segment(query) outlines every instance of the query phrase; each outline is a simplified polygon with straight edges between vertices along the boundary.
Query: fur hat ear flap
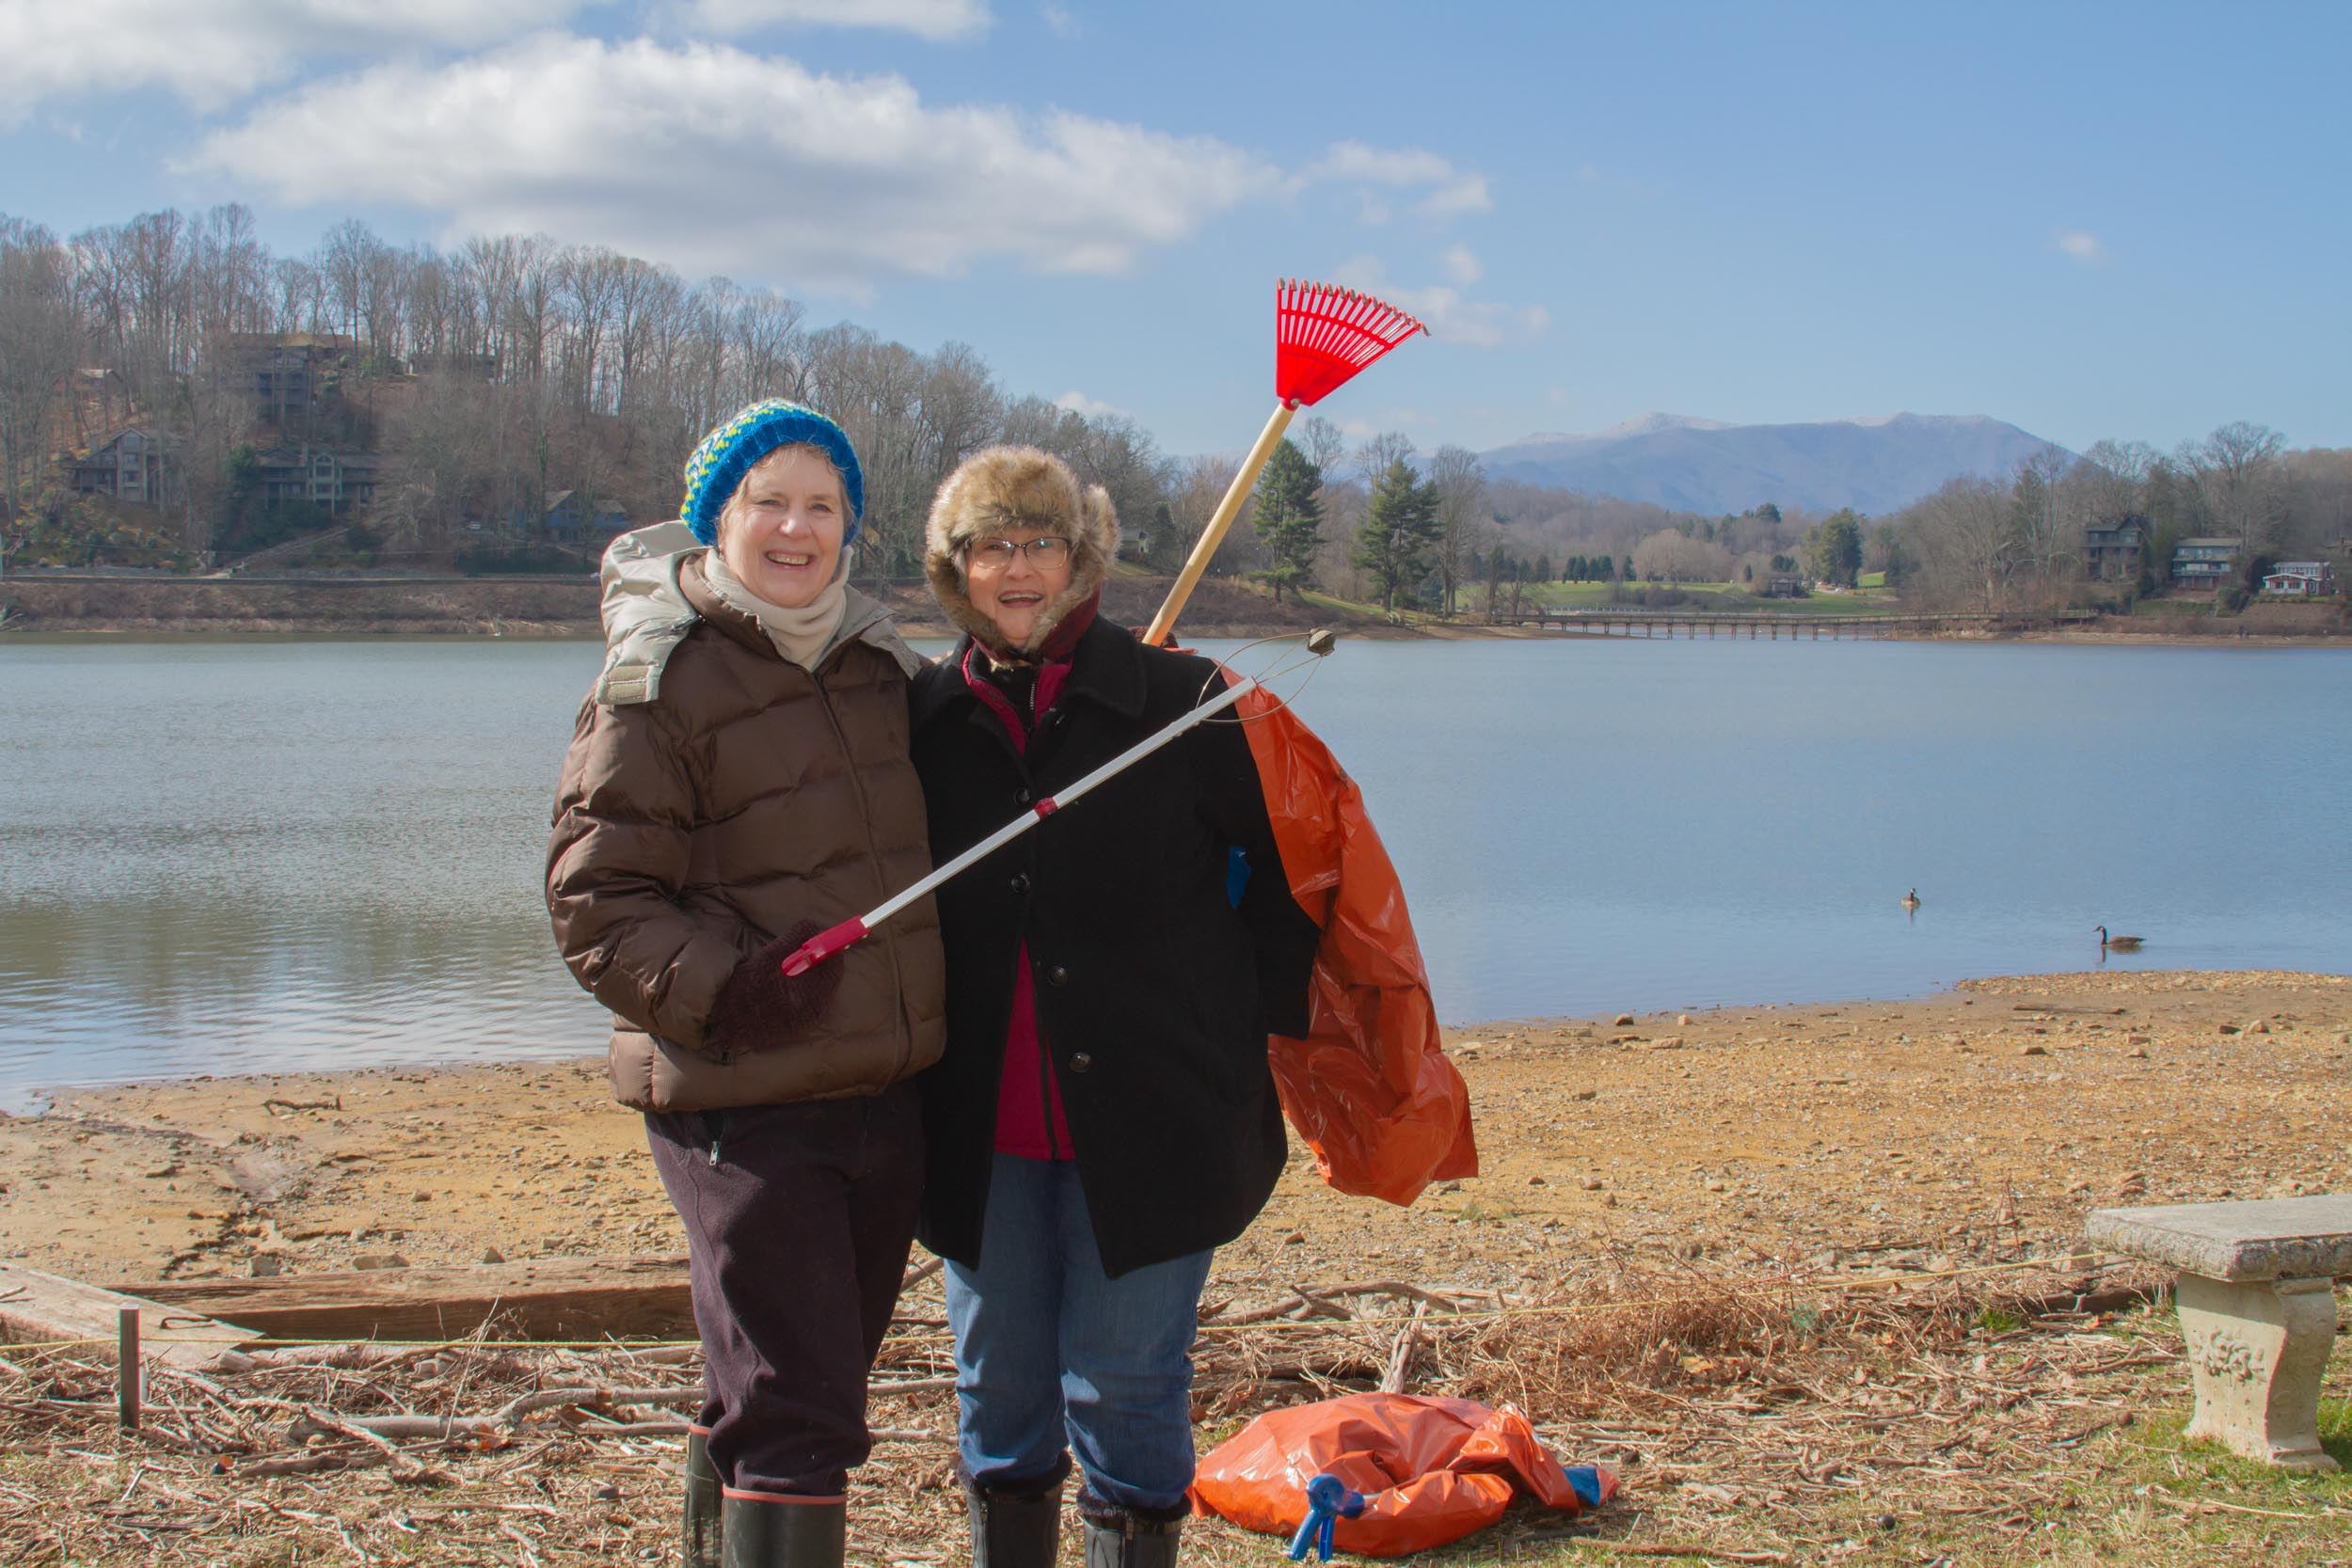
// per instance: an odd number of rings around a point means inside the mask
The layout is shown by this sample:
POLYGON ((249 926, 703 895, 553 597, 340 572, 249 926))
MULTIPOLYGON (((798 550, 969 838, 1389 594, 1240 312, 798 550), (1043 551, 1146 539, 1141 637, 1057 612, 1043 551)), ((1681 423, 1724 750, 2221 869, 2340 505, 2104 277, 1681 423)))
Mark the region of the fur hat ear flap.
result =
POLYGON ((1118 520, 1106 488, 1099 484, 1087 487, 1082 511, 1084 533, 1106 563, 1115 558, 1120 535, 1118 520))

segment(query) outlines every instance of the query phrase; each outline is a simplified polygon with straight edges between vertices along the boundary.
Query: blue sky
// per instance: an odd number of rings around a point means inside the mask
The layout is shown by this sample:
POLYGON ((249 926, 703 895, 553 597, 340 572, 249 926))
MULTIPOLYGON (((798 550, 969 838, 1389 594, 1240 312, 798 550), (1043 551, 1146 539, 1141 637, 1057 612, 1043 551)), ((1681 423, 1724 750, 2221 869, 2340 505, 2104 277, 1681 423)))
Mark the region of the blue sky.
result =
POLYGON ((1424 316, 1434 329, 1329 398, 1320 410, 1351 429, 1486 449, 1535 431, 1595 430, 1653 409, 1750 423, 1910 412, 1994 415, 2078 450, 2103 436, 2170 444, 2239 418, 2276 426, 2295 445, 2351 445, 2347 59, 2352 11, 2346 5, 1739 6, 1119 5, 1009 0, 0 0, 0 210, 67 232, 159 207, 246 202, 274 250, 303 253, 347 215, 398 243, 531 229, 788 291, 818 324, 847 317, 925 351, 951 339, 974 344, 1010 389, 1132 414, 1177 453, 1244 446, 1271 407, 1272 285, 1279 275, 1348 281, 1424 316))

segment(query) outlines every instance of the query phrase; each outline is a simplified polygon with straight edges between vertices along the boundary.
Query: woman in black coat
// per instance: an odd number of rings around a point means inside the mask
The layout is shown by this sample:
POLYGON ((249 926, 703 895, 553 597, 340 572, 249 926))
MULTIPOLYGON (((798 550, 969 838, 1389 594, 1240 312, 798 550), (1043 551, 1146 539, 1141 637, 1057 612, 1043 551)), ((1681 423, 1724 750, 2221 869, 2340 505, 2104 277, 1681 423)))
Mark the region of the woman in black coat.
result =
MULTIPOLYGON (((929 1165, 921 1239, 946 1259, 961 1400, 960 1451, 972 1508, 975 1560, 988 1568, 1046 1568, 1057 1539, 1060 1490, 1075 1449, 1090 1566, 1157 1568, 1172 1560, 1192 1468, 1189 1348, 1212 1249, 1244 1230, 1266 1199, 1286 1156, 1282 1119, 1266 1058, 1267 1033, 1303 1034, 1316 927, 1290 897, 1246 735, 1237 722, 1208 721, 947 884, 937 895, 948 973, 946 1056, 924 1080, 929 1165)), ((913 696, 913 753, 925 788, 935 858, 952 856, 1223 689, 1211 661, 1147 646, 1094 614, 1118 532, 1108 497, 1040 450, 1004 447, 969 459, 944 484, 930 517, 927 566, 934 594, 966 635, 949 657, 917 674, 913 696)))

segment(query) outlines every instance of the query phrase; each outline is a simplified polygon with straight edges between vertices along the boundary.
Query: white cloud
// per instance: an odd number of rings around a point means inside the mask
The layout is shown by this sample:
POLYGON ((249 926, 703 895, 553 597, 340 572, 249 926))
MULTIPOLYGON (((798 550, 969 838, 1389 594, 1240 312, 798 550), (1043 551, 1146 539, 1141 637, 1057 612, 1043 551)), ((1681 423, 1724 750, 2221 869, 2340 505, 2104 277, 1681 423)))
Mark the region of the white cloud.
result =
POLYGON ((1075 39, 1081 36, 1081 26, 1075 16, 1067 8, 1050 1, 1040 8, 1040 15, 1051 31, 1063 39, 1075 39))
POLYGON ((1416 289, 1391 281, 1382 263, 1371 257, 1357 257, 1336 269, 1338 280, 1415 315, 1426 325, 1432 337, 1443 341, 1483 348, 1499 348, 1538 338, 1549 325, 1549 310, 1540 306, 1515 307, 1504 303, 1473 301, 1454 286, 1436 285, 1416 289))
POLYGON ((1096 420, 1107 417, 1129 417, 1126 410, 1074 389, 1064 393, 1054 400, 1054 406, 1077 414, 1089 420, 1096 420))
POLYGON ((1467 246, 1456 245, 1450 247, 1441 254, 1440 261, 1450 279, 1456 285, 1466 287, 1479 281, 1485 271, 1483 264, 1467 246))
POLYGON ((984 0, 693 0, 687 12, 688 24, 697 30, 733 36, 772 26, 857 27, 906 32, 936 42, 976 37, 987 30, 993 18, 984 0))
POLYGON ((376 0, 0 0, 0 125, 21 122, 40 101, 160 87, 201 109, 216 108, 294 74, 304 56, 344 52, 380 53, 404 46, 479 47, 569 18, 584 0, 405 0, 390 6, 376 0))
POLYGON ((2076 262, 2087 265, 2095 263, 2104 259, 2105 253, 2103 245, 2096 236, 2086 231, 2063 230, 2055 235, 2054 247, 2076 262))
MULTIPOLYGON (((1397 189, 1425 189, 1428 193, 1419 203, 1420 211, 1438 216, 1490 210, 1492 203, 1486 176, 1463 172, 1440 155, 1422 150, 1378 150, 1352 140, 1332 145, 1325 156, 1306 171, 1307 180, 1343 182, 1397 189)), ((1368 223, 1385 221, 1388 209, 1375 199, 1368 198, 1363 215, 1368 223)))
POLYGON ((669 261, 684 268, 745 274, 794 286, 850 292, 883 275, 948 276, 998 258, 1046 273, 1120 273, 1144 249, 1184 239, 1213 214, 1281 185, 1279 172, 1256 155, 1206 137, 1180 137, 1065 112, 1030 116, 999 105, 930 107, 898 76, 838 78, 720 45, 666 46, 546 36, 438 68, 401 63, 307 87, 256 108, 240 125, 205 136, 192 159, 295 203, 402 203, 444 214, 454 232, 543 231, 669 261))

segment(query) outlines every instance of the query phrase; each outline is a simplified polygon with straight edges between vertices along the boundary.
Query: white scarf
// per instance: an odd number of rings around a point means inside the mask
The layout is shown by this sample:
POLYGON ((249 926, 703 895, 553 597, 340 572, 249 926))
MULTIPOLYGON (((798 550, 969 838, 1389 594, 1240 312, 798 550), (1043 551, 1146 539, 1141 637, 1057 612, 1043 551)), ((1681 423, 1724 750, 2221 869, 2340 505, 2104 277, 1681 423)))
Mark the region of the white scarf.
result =
POLYGON ((838 553, 834 577, 809 604, 799 608, 779 607, 755 594, 727 567, 716 547, 707 550, 702 563, 705 579, 723 603, 754 618, 781 656, 796 666, 813 671, 832 644, 846 612, 846 581, 850 552, 845 548, 838 553))

